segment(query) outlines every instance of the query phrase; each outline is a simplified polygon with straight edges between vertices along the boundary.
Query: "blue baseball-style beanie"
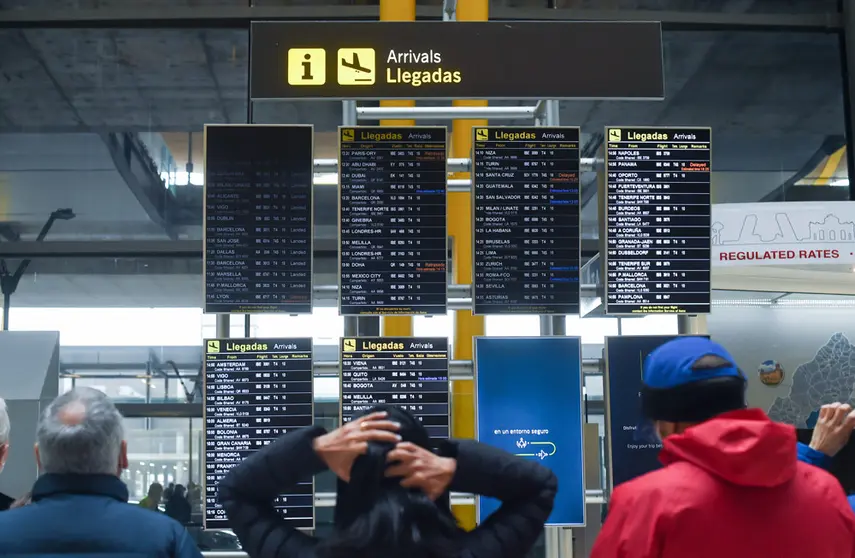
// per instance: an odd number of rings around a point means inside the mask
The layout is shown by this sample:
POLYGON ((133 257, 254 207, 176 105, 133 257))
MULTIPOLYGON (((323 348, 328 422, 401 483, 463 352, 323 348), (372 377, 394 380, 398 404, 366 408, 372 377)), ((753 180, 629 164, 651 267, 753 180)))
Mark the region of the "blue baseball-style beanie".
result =
POLYGON ((641 396, 643 412, 648 419, 675 422, 701 422, 721 413, 746 407, 745 398, 746 379, 733 358, 721 345, 703 337, 686 336, 670 341, 655 349, 645 360, 643 368, 643 382, 641 396))

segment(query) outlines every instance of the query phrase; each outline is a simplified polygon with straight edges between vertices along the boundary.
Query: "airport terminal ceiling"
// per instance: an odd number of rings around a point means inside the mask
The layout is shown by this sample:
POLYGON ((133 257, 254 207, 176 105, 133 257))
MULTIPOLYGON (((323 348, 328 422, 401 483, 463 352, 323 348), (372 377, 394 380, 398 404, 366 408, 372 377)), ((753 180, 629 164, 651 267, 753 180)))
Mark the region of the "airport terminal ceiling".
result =
MULTIPOLYGON (((53 210, 71 207, 76 217, 54 223, 47 241, 164 240, 200 239, 202 235, 202 188, 179 178, 191 162, 194 174, 202 171, 202 127, 207 123, 244 123, 247 115, 248 31, 213 23, 218 10, 234 10, 248 3, 231 0, 133 2, 137 13, 189 15, 188 7, 212 21, 210 28, 132 29, 130 22, 107 28, 14 28, 28 14, 133 14, 116 0, 0 0, 0 235, 3 241, 33 240, 53 210)), ((710 126, 713 130, 713 202, 759 202, 810 171, 845 143, 839 35, 831 30, 696 30, 664 25, 665 101, 561 101, 560 124, 581 126, 583 156, 594 157, 602 144, 605 124, 710 126)), ((68 306, 85 299, 87 305, 113 306, 124 298, 146 306, 197 306, 201 299, 201 261, 183 258, 55 258, 35 260, 14 298, 15 306, 68 306)), ((493 16, 538 19, 568 19, 590 13, 671 18, 676 14, 714 13, 721 22, 742 14, 752 17, 804 14, 804 20, 836 12, 836 1, 616 1, 546 0, 539 2, 494 2, 493 16)), ((336 158, 335 128, 341 123, 341 102, 335 101, 253 103, 255 123, 304 123, 316 126, 315 158, 336 158)), ((316 271, 330 285, 335 278, 336 186, 316 186, 316 271)), ((371 2, 290 2, 254 1, 256 7, 301 9, 300 13, 377 14, 371 2)), ((583 236, 596 247, 596 176, 583 175, 583 236)), ((552 53, 557 71, 573 72, 573 58, 597 53, 552 53)), ((441 1, 418 3, 419 17, 441 18, 441 1)), ((491 124, 530 124, 522 121, 495 121, 491 124)), ((445 100, 418 105, 447 106, 445 100)), ((534 103, 494 102, 498 105, 534 103)))

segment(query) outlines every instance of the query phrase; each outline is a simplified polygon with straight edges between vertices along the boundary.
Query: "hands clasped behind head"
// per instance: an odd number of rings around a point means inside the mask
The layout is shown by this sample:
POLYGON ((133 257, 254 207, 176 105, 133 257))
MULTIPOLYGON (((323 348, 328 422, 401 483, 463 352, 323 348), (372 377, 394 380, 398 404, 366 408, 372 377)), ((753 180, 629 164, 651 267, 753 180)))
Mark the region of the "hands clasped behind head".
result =
MULTIPOLYGON (((454 467, 445 459, 425 448, 429 441, 425 431, 417 424, 404 424, 392 419, 388 411, 377 411, 358 418, 327 434, 316 439, 314 445, 317 454, 342 481, 350 484, 352 476, 360 483, 360 490, 371 490, 368 485, 379 487, 390 482, 407 489, 421 490, 434 501, 445 492, 453 475, 454 467), (408 440, 402 440, 401 432, 406 432, 408 440)), ((405 422, 411 417, 401 413, 400 419, 405 422)))
POLYGON ((397 433, 400 428, 399 424, 387 419, 388 414, 384 412, 378 412, 363 416, 315 439, 314 448, 317 454, 338 477, 347 482, 350 480, 351 469, 357 457, 368 452, 370 443, 382 443, 395 444, 402 438, 397 433))

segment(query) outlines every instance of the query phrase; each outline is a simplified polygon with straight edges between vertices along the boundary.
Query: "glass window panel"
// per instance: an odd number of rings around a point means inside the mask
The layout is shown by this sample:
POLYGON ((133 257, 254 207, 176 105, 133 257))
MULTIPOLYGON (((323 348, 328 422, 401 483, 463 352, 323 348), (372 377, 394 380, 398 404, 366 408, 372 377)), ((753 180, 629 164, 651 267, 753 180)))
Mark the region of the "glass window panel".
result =
POLYGON ((64 393, 73 389, 75 382, 75 378, 68 376, 61 376, 60 379, 59 390, 59 394, 64 393))
POLYGON ((580 318, 577 316, 566 316, 566 328, 568 336, 575 336, 582 337, 582 344, 603 344, 607 336, 617 335, 618 331, 617 322, 616 318, 580 318))
MULTIPOLYGON (((202 314, 201 325, 201 339, 217 338, 216 318, 218 317, 214 314, 202 314)), ((245 337, 245 315, 241 314, 232 314, 230 320, 229 329, 230 337, 234 337, 241 338, 245 337)), ((254 336, 257 330, 257 326, 251 322, 250 337, 254 336)))
POLYGON ((198 308, 18 308, 13 306, 10 310, 10 329, 18 331, 59 331, 61 344, 65 346, 175 346, 202 345, 201 325, 202 311, 198 308))
POLYGON ((492 315, 485 318, 485 333, 489 336, 504 336, 513 337, 536 336, 540 335, 540 325, 539 316, 533 315, 520 315, 506 316, 492 315))
POLYGON ((449 314, 429 317, 425 316, 417 316, 413 318, 413 332, 415 337, 452 337, 453 333, 454 313, 449 314))
POLYGON ((639 318, 626 318, 621 320, 620 328, 622 335, 674 335, 678 334, 678 317, 675 315, 652 315, 639 318))
MULTIPOLYGON (((180 484, 191 489, 195 488, 200 481, 200 465, 203 454, 201 440, 201 419, 160 418, 156 419, 126 419, 125 424, 129 467, 123 474, 123 478, 128 485, 131 501, 136 502, 145 497, 151 484, 156 482, 166 486, 170 483, 180 484)), ((194 490, 194 498, 192 502, 195 522, 200 521, 201 501, 194 490)))
POLYGON ((598 376, 586 375, 584 378, 585 395, 590 399, 603 399, 603 376, 599 375, 598 376))
POLYGON ((197 366, 192 369, 179 370, 180 378, 176 376, 173 370, 167 365, 164 372, 166 376, 159 374, 154 375, 149 382, 150 388, 151 402, 158 403, 183 403, 187 401, 187 392, 193 395, 196 385, 197 379, 201 381, 199 374, 199 367, 197 366))
POLYGON ((145 403, 148 399, 148 381, 144 374, 137 375, 131 374, 124 374, 120 371, 116 371, 111 374, 104 373, 100 374, 86 374, 75 379, 75 387, 90 387, 103 392, 115 402, 128 403, 145 403))
POLYGON ((322 377, 320 378, 314 378, 314 397, 316 402, 335 402, 339 401, 340 395, 340 378, 332 378, 322 377))
POLYGON ((338 339, 344 335, 344 318, 338 315, 338 308, 322 307, 314 307, 312 315, 254 315, 251 322, 255 330, 254 334, 259 337, 312 337, 315 344, 328 345, 338 345, 338 339))

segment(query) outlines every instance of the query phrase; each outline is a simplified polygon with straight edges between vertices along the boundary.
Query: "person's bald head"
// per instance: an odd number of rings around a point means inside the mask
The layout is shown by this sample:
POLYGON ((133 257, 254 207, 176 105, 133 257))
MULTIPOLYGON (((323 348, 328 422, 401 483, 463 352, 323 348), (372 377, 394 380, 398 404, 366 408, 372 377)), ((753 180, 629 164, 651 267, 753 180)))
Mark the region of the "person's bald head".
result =
POLYGON ((105 394, 95 389, 82 387, 73 389, 54 400, 42 415, 37 431, 36 458, 42 472, 60 474, 103 474, 118 475, 127 465, 126 447, 121 414, 105 394))
POLYGON ((60 408, 57 414, 57 418, 63 425, 70 426, 80 425, 86 417, 86 407, 81 401, 73 401, 60 408))

